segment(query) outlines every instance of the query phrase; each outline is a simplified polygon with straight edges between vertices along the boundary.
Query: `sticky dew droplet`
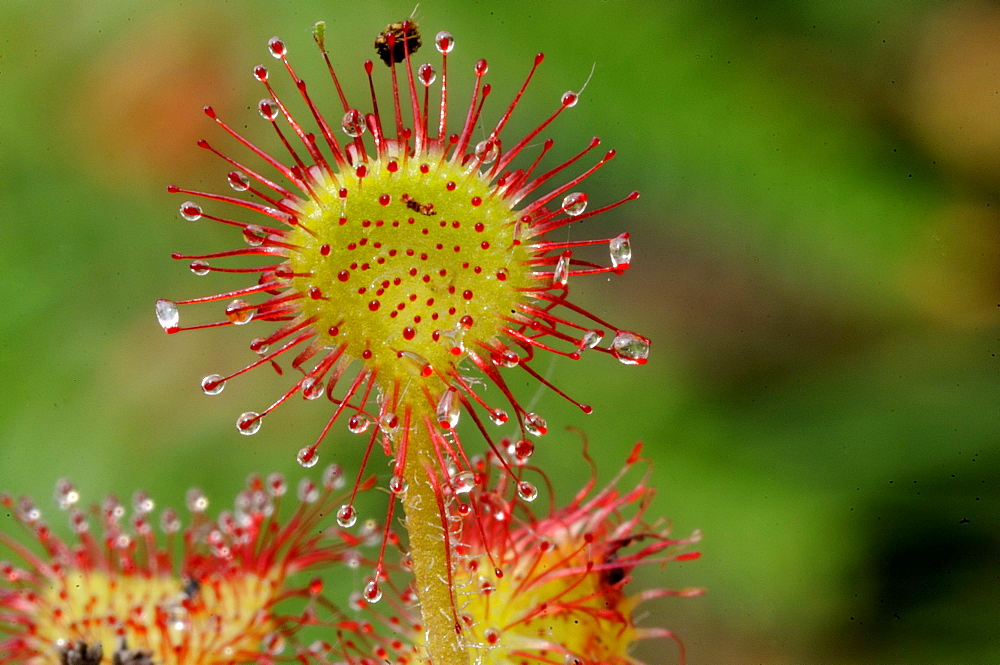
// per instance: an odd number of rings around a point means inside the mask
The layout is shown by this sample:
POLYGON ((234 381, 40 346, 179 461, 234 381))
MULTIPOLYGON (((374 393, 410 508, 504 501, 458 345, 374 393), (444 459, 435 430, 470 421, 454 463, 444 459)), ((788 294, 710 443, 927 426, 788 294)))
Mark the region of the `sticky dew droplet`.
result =
POLYGON ((629 266, 632 258, 632 254, 629 237, 629 233, 623 233, 609 241, 609 250, 612 266, 616 268, 625 268, 629 266))
POLYGON ((568 284, 570 263, 571 259, 571 254, 568 250, 559 258, 553 271, 553 285, 557 287, 564 287, 568 284))
POLYGON ((531 483, 527 481, 520 481, 517 485, 517 491, 520 498, 527 502, 532 502, 538 497, 538 489, 531 483))
POLYGON ((277 59, 280 59, 287 54, 287 50, 283 40, 277 37, 272 37, 268 42, 268 48, 271 55, 277 59))
POLYGON ((187 202, 182 203, 179 209, 180 215, 186 220, 191 221, 195 221, 201 218, 203 214, 202 208, 197 204, 188 200, 187 202))
POLYGON ((382 591, 376 580, 370 580, 366 585, 363 594, 365 600, 370 603, 377 603, 382 597, 382 591))
POLYGON ((499 147, 495 141, 488 139, 478 143, 475 148, 475 155, 480 160, 482 165, 488 165, 494 163, 499 156, 500 152, 499 147))
POLYGON ((650 341, 645 337, 629 331, 618 331, 613 340, 611 346, 612 353, 621 363, 629 365, 639 365, 647 363, 650 347, 650 341))
POLYGON ((302 503, 311 504, 316 502, 319 498, 320 494, 319 489, 313 480, 309 478, 304 478, 300 480, 297 490, 297 497, 302 503))
POLYGON ((160 527, 164 534, 169 535, 176 533, 181 529, 181 522, 177 513, 173 508, 166 508, 160 515, 160 527))
POLYGON ((76 504, 79 500, 80 496, 72 482, 66 479, 61 479, 57 481, 55 491, 55 499, 58 506, 61 510, 67 510, 76 504))
POLYGON ((191 272, 197 276, 202 276, 207 275, 210 271, 210 265, 207 261, 201 260, 196 260, 191 262, 190 267, 191 272))
POLYGON ((530 434, 534 436, 542 436, 546 434, 548 430, 547 423, 543 417, 536 413, 526 413, 524 416, 524 422, 525 430, 530 434))
POLYGON ((582 192, 575 192, 564 197, 562 204, 562 210, 568 215, 573 216, 577 216, 583 213, 586 209, 588 201, 588 195, 582 192))
POLYGON ((332 491, 341 489, 346 483, 343 470, 338 464, 331 464, 324 470, 322 482, 325 488, 332 491))
POLYGON ((161 299, 156 301, 155 308, 157 321, 166 332, 173 332, 178 328, 179 320, 179 311, 175 302, 169 300, 161 299))
POLYGON ((355 414, 348 419, 348 430, 352 433, 357 434, 361 434, 367 431, 373 422, 366 416, 362 414, 355 414))
POLYGON ((476 484, 476 475, 471 471, 466 471, 454 475, 450 480, 450 484, 453 490, 457 494, 463 494, 471 492, 476 484))
POLYGON ((239 192, 244 192, 248 190, 250 185, 250 180, 244 173, 237 171, 228 172, 227 181, 233 190, 239 192))
POLYGON ((394 475, 390 479, 388 485, 390 491, 394 494, 404 494, 408 487, 407 481, 402 476, 394 475))
POLYGON ((243 325, 249 322, 253 319, 255 306, 240 299, 235 299, 228 304, 225 311, 227 317, 230 322, 235 325, 243 325))
POLYGON ((357 512, 352 504, 344 504, 338 509, 336 517, 338 525, 344 528, 350 528, 357 522, 357 512))
POLYGON ((437 32, 435 39, 435 46, 440 53, 445 54, 449 53, 453 50, 455 43, 452 33, 445 31, 437 32))
POLYGON ((418 77, 421 83, 426 87, 430 87, 436 80, 436 73, 432 65, 428 64, 422 64, 418 70, 418 77))
POLYGON ((527 439, 521 439, 512 444, 512 450, 514 457, 518 462, 523 463, 527 461, 532 455, 534 453, 535 447, 533 442, 527 439))
POLYGON ((509 419, 508 414, 503 410, 499 408, 495 408, 488 411, 489 417, 494 424, 498 426, 505 424, 509 419))
POLYGON ((436 409, 436 414, 438 422, 443 429, 453 429, 457 426, 460 416, 461 402, 457 394, 457 390, 453 388, 449 388, 444 393, 438 403, 436 409))
POLYGON ((398 430, 399 424, 399 419, 395 414, 389 413, 384 413, 379 419, 378 423, 381 430, 390 436, 391 436, 398 430))
POLYGON ((366 130, 365 120, 363 114, 356 109, 350 109, 344 114, 341 124, 343 131, 349 136, 353 138, 360 137, 366 130))
POLYGON ((262 99, 258 104, 258 111, 262 118, 270 122, 274 122, 278 115, 279 110, 273 99, 262 99))
POLYGON ((255 434, 260 430, 262 418, 259 413, 250 411, 251 412, 245 412, 238 417, 236 424, 237 429, 241 434, 249 436, 255 434))
POLYGON ((598 345, 602 339, 604 335, 603 331, 599 330, 590 330, 583 335, 580 340, 580 350, 592 349, 598 345))
POLYGON ((303 398, 310 401, 317 399, 323 395, 324 385, 322 381, 315 377, 307 377, 301 380, 301 387, 303 398))
POLYGON ((318 451, 312 446, 305 446, 297 454, 297 460, 300 465, 305 468, 310 468, 316 465, 319 460, 318 451))
POLYGON ((278 656, 284 651, 286 642, 284 638, 280 633, 267 633, 261 642, 262 648, 267 655, 278 656))
POLYGON ((185 499, 185 503, 189 511, 193 513, 203 513, 208 509, 209 502, 203 491, 197 488, 191 488, 186 492, 185 499))
POLYGON ((226 381, 224 377, 218 374, 212 374, 203 378, 201 382, 201 388, 206 395, 218 395, 225 389, 226 381))

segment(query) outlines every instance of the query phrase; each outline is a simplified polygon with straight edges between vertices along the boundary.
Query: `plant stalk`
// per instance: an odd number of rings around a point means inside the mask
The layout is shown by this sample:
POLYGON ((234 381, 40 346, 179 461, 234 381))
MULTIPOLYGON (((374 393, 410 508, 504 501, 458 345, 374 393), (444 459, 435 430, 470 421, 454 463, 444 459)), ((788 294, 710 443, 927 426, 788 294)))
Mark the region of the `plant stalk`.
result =
POLYGON ((435 469, 438 465, 431 436, 424 425, 424 414, 414 408, 408 438, 404 474, 408 487, 402 498, 409 540, 409 550, 420 602, 427 651, 432 665, 468 665, 469 661, 466 651, 459 644, 454 612, 448 546, 444 533, 444 520, 438 503, 437 490, 429 478, 427 469, 435 469))

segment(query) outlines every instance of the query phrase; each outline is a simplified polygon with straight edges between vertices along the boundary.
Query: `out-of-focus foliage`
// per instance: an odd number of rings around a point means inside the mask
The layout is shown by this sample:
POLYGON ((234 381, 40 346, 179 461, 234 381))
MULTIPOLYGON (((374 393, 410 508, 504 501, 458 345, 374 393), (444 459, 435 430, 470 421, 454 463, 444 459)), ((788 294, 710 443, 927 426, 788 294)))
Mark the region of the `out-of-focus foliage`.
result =
MULTIPOLYGON (((486 115, 500 112, 540 49, 548 56, 511 125, 526 132, 595 69, 580 103, 548 132, 567 155, 597 134, 620 155, 591 181, 590 200, 607 202, 636 188, 643 197, 603 221, 633 233, 635 267, 623 277, 575 282, 577 293, 654 340, 654 357, 645 368, 623 368, 606 357, 552 363, 551 376, 596 410, 588 418, 546 393, 537 403, 553 430, 539 446, 539 466, 559 464, 557 489, 565 495, 588 476, 586 466, 564 472, 568 450, 578 457, 579 437, 560 428, 574 424, 584 431, 606 479, 638 438, 645 441, 659 501, 650 512, 670 515, 679 533, 704 529, 702 561, 644 573, 660 586, 707 585, 705 598, 659 603, 656 619, 684 636, 691 664, 996 663, 1000 532, 1000 215, 1000 10, 988 3, 775 1, 762 10, 731 2, 447 2, 422 3, 418 15, 425 32, 453 31, 456 91, 478 57, 488 58, 494 93, 486 115)), ((180 219, 164 184, 223 189, 226 166, 193 144, 201 136, 226 141, 199 110, 207 102, 252 136, 273 140, 253 106, 265 93, 249 75, 272 35, 284 36, 295 65, 321 99, 336 108, 308 31, 316 20, 328 21, 328 43, 350 94, 368 99, 362 67, 377 31, 412 12, 411 4, 284 1, 251 10, 245 3, 206 0, 196 3, 7 3, 0 31, 0 197, 4 247, 0 361, 0 488, 45 499, 58 477, 71 476, 90 500, 144 488, 164 503, 182 504, 184 488, 196 484, 217 497, 231 496, 249 471, 295 470, 294 452, 312 440, 328 413, 317 403, 298 403, 271 416, 257 437, 239 437, 232 423, 241 411, 265 407, 285 384, 262 374, 233 382, 223 395, 208 399, 197 389, 200 376, 239 368, 251 357, 241 330, 166 337, 151 315, 155 298, 193 296, 207 291, 169 252, 225 249, 233 235, 180 219)), ((321 448, 322 459, 356 467, 361 450, 345 431, 321 448)), ((343 579, 343 597, 362 582, 343 579)))

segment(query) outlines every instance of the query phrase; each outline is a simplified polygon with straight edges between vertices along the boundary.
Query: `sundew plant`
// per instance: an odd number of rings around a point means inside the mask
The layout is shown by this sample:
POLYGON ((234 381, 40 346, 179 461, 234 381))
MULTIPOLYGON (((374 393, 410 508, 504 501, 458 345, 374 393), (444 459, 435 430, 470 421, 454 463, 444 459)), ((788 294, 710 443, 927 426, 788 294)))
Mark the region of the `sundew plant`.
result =
POLYGON ((126 511, 113 501, 102 508, 103 534, 95 539, 65 484, 57 495, 78 525, 79 547, 54 543, 30 500, 5 499, 47 553, 41 557, 5 537, 26 566, 6 568, 10 587, 0 599, 10 647, 34 663, 97 664, 107 655, 122 664, 282 662, 351 663, 637 663, 630 649, 640 639, 675 638, 666 627, 636 624, 635 607, 659 595, 697 595, 699 590, 625 589, 636 566, 697 557, 683 548, 698 537, 672 539, 665 521, 648 518, 650 483, 622 479, 642 459, 637 445, 612 483, 596 490, 596 469, 569 504, 555 505, 545 472, 530 465, 536 444, 551 428, 544 415, 522 404, 510 377, 525 377, 589 413, 585 385, 570 392, 549 381, 539 363, 555 356, 592 363, 597 373, 611 364, 643 365, 649 356, 650 340, 614 322, 621 313, 591 312, 569 296, 587 276, 621 274, 633 260, 627 231, 596 240, 573 240, 572 228, 638 198, 635 191, 607 201, 590 201, 586 180, 616 156, 588 136, 568 160, 549 159, 557 119, 580 102, 582 90, 553 95, 553 109, 522 136, 506 131, 545 56, 526 56, 523 84, 494 111, 488 62, 458 59, 455 36, 443 30, 430 39, 411 18, 388 26, 374 38, 374 57, 363 64, 370 95, 349 100, 340 83, 342 55, 329 48, 323 22, 312 33, 329 80, 306 84, 289 57, 298 46, 273 37, 266 45, 271 64, 252 67, 264 95, 256 109, 284 149, 277 155, 263 149, 234 122, 204 107, 216 131, 197 145, 223 164, 228 191, 172 185, 184 221, 232 226, 238 245, 224 251, 175 253, 198 276, 235 272, 246 285, 193 298, 156 301, 156 317, 167 334, 220 326, 250 326, 248 364, 203 377, 200 388, 213 396, 249 370, 271 368, 283 377, 283 391, 235 418, 239 435, 266 432, 267 415, 293 397, 326 404, 327 423, 296 455, 306 469, 352 441, 365 448, 361 469, 329 468, 320 482, 299 487, 297 512, 285 526, 275 513, 286 490, 283 477, 251 478, 233 510, 209 521, 195 493, 188 506, 198 518, 183 532, 170 513, 160 523, 169 543, 184 540, 179 565, 161 547, 140 499, 129 530, 119 525, 126 511), (364 566, 368 579, 344 607, 325 597, 319 579, 303 588, 287 581, 292 571, 364 566), (358 512, 355 496, 378 482, 393 497, 380 524, 358 512), (455 67, 472 67, 472 89, 456 90, 449 78, 455 67), (382 455, 390 461, 386 477, 365 477, 367 464, 382 455), (326 630, 325 638, 304 645, 297 634, 306 623, 326 630), (319 103, 318 86, 331 87, 339 104, 319 103), (283 611, 283 601, 305 600, 305 609, 283 611), (67 576, 79 574, 88 582, 74 588, 67 576), (228 610, 205 605, 211 596, 228 610))

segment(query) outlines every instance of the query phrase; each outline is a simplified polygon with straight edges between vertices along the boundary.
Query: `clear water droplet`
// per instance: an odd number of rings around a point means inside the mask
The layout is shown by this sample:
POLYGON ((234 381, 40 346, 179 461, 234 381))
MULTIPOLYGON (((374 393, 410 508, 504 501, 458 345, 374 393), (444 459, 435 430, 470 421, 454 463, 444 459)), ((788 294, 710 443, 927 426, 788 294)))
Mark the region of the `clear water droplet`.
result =
POLYGON ((303 478, 299 483, 297 490, 297 496, 300 501, 307 504, 315 503, 319 498, 320 494, 319 490, 315 482, 309 478, 303 478))
POLYGON ((612 266, 616 268, 621 267, 628 267, 631 262, 632 254, 629 237, 629 233, 623 233, 609 241, 609 249, 612 266))
POLYGON ((433 67, 429 64, 422 64, 418 70, 418 77, 421 83, 426 87, 430 87, 436 80, 436 73, 433 67))
POLYGON ((203 260, 194 260, 190 265, 190 269, 192 273, 198 276, 204 276, 210 272, 210 266, 208 262, 203 260))
POLYGON ((19 519, 27 524, 33 524, 42 518, 42 512, 28 497, 22 497, 17 503, 17 515, 19 519))
POLYGON ((363 594, 363 596, 368 603, 377 603, 382 597, 382 592, 378 583, 374 580, 370 580, 366 585, 363 594))
POLYGON ((408 489, 407 481, 402 476, 394 475, 390 478, 388 486, 391 492, 395 494, 402 494, 408 489))
POLYGON ((357 512, 353 506, 349 504, 344 504, 338 509, 336 517, 338 524, 343 528, 348 528, 354 525, 357 520, 357 512))
POLYGON ((201 218, 203 214, 202 208, 197 204, 188 200, 187 202, 182 203, 179 209, 180 215, 185 219, 189 221, 195 221, 201 218))
POLYGON ((495 141, 487 139, 478 143, 475 148, 475 154, 481 161, 481 165, 488 165, 494 162, 499 157, 500 151, 499 147, 495 141))
POLYGON ((262 245, 267 236, 267 234, 261 226, 252 224, 246 226, 243 231, 243 237, 248 246, 253 247, 258 247, 262 245))
POLYGON ((541 436, 546 434, 548 430, 547 423, 543 417, 536 413, 526 413, 524 417, 524 424, 527 432, 535 436, 541 436))
POLYGON ((201 385, 203 392, 207 395, 216 395, 221 393, 225 387, 226 383, 225 378, 218 374, 212 374, 202 378, 201 385))
POLYGON ((563 211, 568 215, 573 216, 577 216, 583 213, 586 209, 588 202, 588 195, 582 192, 576 192, 568 195, 563 199, 562 206, 563 211))
POLYGON ((176 533, 181 529, 181 523, 177 512, 171 508, 166 508, 160 515, 160 527, 163 532, 168 535, 176 533))
POLYGON ((70 527, 74 533, 81 534, 88 532, 90 529, 90 524, 85 514, 76 508, 70 509, 69 517, 70 527))
POLYGON ((145 491, 137 490, 133 495, 132 501, 133 511, 140 515, 146 515, 153 511, 155 504, 153 500, 145 491))
POLYGON ((450 484, 453 490, 457 494, 463 494, 471 492, 476 484, 476 475, 471 471, 466 471, 454 475, 450 480, 450 484))
POLYGON ((187 491, 185 499, 186 505, 189 511, 193 513, 203 513, 208 508, 209 502, 203 491, 197 488, 192 488, 187 491))
POLYGON ((266 338, 258 337, 251 340, 250 345, 250 349, 257 354, 262 356, 266 354, 269 350, 269 346, 266 342, 266 338))
POLYGON ((499 643, 501 635, 497 629, 490 627, 492 628, 487 628, 484 632, 484 638, 487 645, 495 645, 499 643))
POLYGON ((603 331, 599 330, 590 330, 581 337, 580 344, 580 349, 582 350, 591 349, 597 346, 602 339, 604 335, 603 331))
POLYGON ((236 424, 237 429, 241 434, 249 436, 255 434, 260 430, 262 418, 258 413, 250 411, 242 414, 238 417, 236 424))
POLYGON ((362 414, 355 414, 348 419, 348 429, 351 433, 358 434, 362 434, 368 430, 372 423, 368 417, 362 414))
POLYGON ((394 414, 390 413, 386 413, 379 417, 379 426, 381 430, 391 437, 399 428, 399 418, 394 414))
POLYGON ((286 55, 287 51, 284 41, 277 37, 272 37, 268 42, 268 48, 273 57, 279 59, 286 55))
POLYGON ((532 455, 534 453, 535 447, 533 442, 527 439, 521 439, 513 444, 513 454, 517 461, 523 463, 527 461, 532 455))
POLYGON ((262 99, 258 104, 258 110, 261 117, 268 121, 273 122, 275 121, 279 113, 279 109, 276 103, 271 99, 262 99))
POLYGON ((457 394, 457 390, 453 388, 449 388, 443 394, 436 407, 436 414, 438 422, 442 428, 449 429, 454 429, 457 425, 459 421, 460 415, 461 402, 457 394))
POLYGON ((56 485, 54 498, 58 506, 61 510, 67 510, 76 504, 80 498, 79 493, 71 481, 65 478, 57 481, 56 485))
POLYGON ((576 105, 579 98, 579 94, 573 91, 567 91, 562 95, 561 99, 561 103, 563 107, 570 108, 576 105))
POLYGON ((331 644, 319 640, 315 640, 309 645, 308 650, 311 655, 318 658, 324 658, 328 653, 332 651, 333 647, 331 644))
POLYGON ((166 332, 171 332, 177 329, 179 322, 179 311, 177 305, 173 301, 161 299, 156 301, 155 307, 156 315, 158 322, 166 332))
POLYGON ((310 468, 316 465, 319 460, 318 452, 311 446, 305 446, 297 454, 297 460, 300 465, 305 468, 310 468))
POLYGON ((315 377, 305 377, 301 383, 301 388, 304 400, 315 400, 323 395, 324 385, 321 380, 315 377))
POLYGON ((518 366, 521 360, 520 356, 514 351, 508 350, 500 354, 497 365, 507 368, 513 368, 518 366))
POLYGON ((270 494, 272 496, 277 498, 283 496, 287 493, 287 483, 282 473, 273 472, 268 475, 266 483, 267 490, 270 494))
POLYGON ((559 258, 553 272, 553 285, 557 287, 565 287, 568 282, 570 270, 569 271, 571 258, 570 252, 566 252, 559 258))
POLYGON ((503 410, 499 408, 496 408, 489 411, 489 417, 492 422, 496 425, 502 425, 506 423, 509 419, 508 414, 503 410))
POLYGON ((237 325, 244 325, 252 320, 255 312, 255 306, 240 299, 235 299, 228 304, 225 311, 227 317, 232 324, 237 325))
POLYGON ((355 138, 360 137, 366 130, 366 125, 364 117, 362 113, 356 109, 350 109, 344 114, 341 125, 343 130, 348 136, 355 138))
POLYGON ((285 650, 285 640, 281 634, 273 632, 266 634, 262 641, 261 645, 265 653, 269 655, 279 655, 285 650))
POLYGON ((538 490, 532 483, 525 481, 520 481, 517 486, 517 491, 520 498, 527 502, 532 502, 538 497, 538 490))
POLYGON ((241 172, 237 171, 228 172, 227 181, 232 189, 238 192, 244 192, 249 189, 250 183, 248 176, 241 172))
POLYGON ((325 488, 332 491, 341 489, 345 484, 344 474, 342 468, 336 464, 331 464, 324 470, 323 477, 323 484, 325 488))
POLYGON ((435 38, 435 46, 439 52, 445 54, 449 53, 453 50, 455 43, 452 33, 445 31, 440 31, 435 38))
POLYGON ((631 365, 638 365, 645 364, 648 358, 650 346, 650 341, 646 338, 635 333, 627 331, 618 331, 611 345, 611 349, 614 355, 621 363, 631 365))

